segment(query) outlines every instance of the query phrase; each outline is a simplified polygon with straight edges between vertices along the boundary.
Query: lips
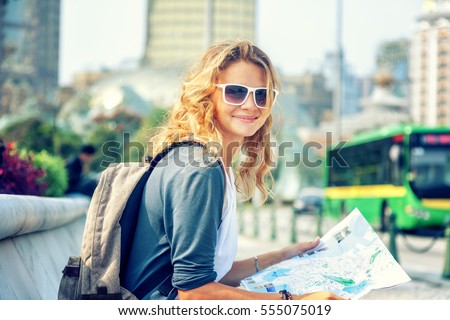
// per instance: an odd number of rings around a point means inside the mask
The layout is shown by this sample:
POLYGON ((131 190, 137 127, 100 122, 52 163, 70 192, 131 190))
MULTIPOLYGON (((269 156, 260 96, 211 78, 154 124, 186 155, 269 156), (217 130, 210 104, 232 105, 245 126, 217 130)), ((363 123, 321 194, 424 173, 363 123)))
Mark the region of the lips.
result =
POLYGON ((252 122, 258 119, 258 116, 254 116, 240 115, 233 115, 232 117, 242 121, 245 122, 252 122))

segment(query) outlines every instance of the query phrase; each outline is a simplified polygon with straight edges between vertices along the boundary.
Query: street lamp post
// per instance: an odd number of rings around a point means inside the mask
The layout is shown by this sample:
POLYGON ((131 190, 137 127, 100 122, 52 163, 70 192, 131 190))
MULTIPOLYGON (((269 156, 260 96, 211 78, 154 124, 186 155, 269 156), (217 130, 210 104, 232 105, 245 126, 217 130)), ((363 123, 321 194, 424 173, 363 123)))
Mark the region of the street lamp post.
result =
POLYGON ((343 70, 342 66, 343 62, 342 35, 342 0, 337 0, 336 21, 336 55, 335 59, 336 63, 336 80, 334 92, 333 97, 333 118, 334 122, 336 139, 339 140, 341 137, 341 120, 342 98, 342 84, 343 70))

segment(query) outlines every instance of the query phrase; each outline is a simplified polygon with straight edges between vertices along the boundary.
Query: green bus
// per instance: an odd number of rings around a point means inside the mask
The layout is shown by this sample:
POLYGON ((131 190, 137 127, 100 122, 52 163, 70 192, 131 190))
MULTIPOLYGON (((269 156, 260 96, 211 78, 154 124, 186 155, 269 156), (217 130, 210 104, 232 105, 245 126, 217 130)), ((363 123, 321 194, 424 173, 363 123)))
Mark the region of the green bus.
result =
POLYGON ((394 212, 396 227, 406 233, 422 235, 442 234, 445 226, 450 218, 450 127, 429 127, 413 125, 399 125, 379 129, 357 135, 338 148, 328 148, 326 153, 325 170, 325 215, 338 219, 342 218, 354 208, 358 208, 372 226, 382 231, 388 230, 392 215, 394 212))

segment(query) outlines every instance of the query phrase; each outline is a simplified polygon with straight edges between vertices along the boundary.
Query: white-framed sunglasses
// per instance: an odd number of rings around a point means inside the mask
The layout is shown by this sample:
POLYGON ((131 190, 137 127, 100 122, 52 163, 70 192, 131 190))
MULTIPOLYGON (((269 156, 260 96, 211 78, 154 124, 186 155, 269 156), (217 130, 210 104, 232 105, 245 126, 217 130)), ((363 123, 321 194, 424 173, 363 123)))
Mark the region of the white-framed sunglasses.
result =
MULTIPOLYGON (((259 108, 263 109, 269 107, 265 104, 267 104, 267 88, 263 87, 259 87, 255 88, 239 84, 218 84, 215 86, 222 89, 222 97, 225 103, 235 106, 240 106, 244 104, 247 100, 250 93, 252 91, 255 105, 259 108)), ((273 103, 275 103, 276 98, 278 94, 277 90, 273 89, 273 103)))

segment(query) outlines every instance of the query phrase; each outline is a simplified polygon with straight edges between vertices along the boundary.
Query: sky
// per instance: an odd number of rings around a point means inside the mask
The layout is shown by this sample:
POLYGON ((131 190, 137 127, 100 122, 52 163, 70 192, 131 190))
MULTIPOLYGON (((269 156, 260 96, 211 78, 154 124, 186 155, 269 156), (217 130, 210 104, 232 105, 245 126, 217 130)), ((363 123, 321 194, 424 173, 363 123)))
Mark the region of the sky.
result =
MULTIPOLYGON (((146 0, 62 0, 60 55, 60 85, 69 84, 74 74, 82 71, 103 69, 129 65, 140 58, 144 52, 145 36, 146 0)), ((327 51, 336 51, 337 45, 337 4, 339 0, 257 0, 256 44, 268 54, 277 68, 284 74, 298 75, 306 71, 315 71, 319 69, 327 51)), ((342 0, 342 46, 346 61, 356 75, 365 76, 372 74, 375 70, 375 56, 377 47, 384 41, 411 37, 416 26, 416 19, 421 13, 423 0, 342 0)))

